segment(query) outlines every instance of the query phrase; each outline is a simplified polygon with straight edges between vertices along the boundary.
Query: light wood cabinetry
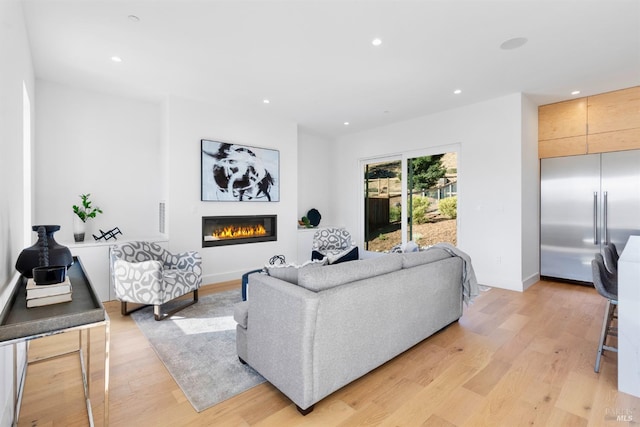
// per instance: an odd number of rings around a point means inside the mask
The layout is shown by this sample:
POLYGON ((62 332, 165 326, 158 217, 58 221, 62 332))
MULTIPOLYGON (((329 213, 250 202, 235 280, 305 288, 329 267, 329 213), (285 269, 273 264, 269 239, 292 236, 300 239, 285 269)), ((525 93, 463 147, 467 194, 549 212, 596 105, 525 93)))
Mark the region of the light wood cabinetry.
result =
POLYGON ((542 158, 567 156, 576 155, 587 154, 587 138, 586 134, 581 136, 546 140, 539 141, 539 157, 542 158))
POLYGON ((578 99, 551 104, 539 107, 539 140, 552 140, 586 135, 587 115, 587 98, 578 99))
POLYGON ((583 98, 546 105, 539 107, 539 124, 538 128, 539 138, 539 158, 556 157, 636 149, 640 148, 640 86, 583 98))
POLYGON ((588 116, 589 134, 595 134, 636 128, 640 128, 640 86, 588 97, 587 108, 588 116))
POLYGON ((640 86, 588 97, 588 153, 597 153, 635 149, 640 148, 640 86))
POLYGON ((637 128, 588 135, 588 152, 589 154, 638 149, 640 148, 640 127, 637 128))
POLYGON ((574 100, 551 104, 539 107, 539 157, 553 157, 584 154, 587 153, 587 98, 581 98, 574 100))

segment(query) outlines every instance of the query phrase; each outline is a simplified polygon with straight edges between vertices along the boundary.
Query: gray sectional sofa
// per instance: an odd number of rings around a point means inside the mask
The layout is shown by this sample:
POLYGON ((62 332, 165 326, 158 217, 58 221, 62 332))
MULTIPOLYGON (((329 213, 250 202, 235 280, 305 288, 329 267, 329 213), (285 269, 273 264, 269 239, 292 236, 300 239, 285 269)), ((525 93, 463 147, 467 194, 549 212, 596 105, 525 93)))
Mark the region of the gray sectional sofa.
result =
POLYGON ((296 404, 299 411, 305 415, 312 410, 315 403, 347 384, 362 376, 460 318, 463 311, 463 301, 477 295, 477 285, 469 259, 451 248, 434 248, 420 252, 396 254, 326 266, 312 265, 276 274, 288 281, 262 273, 249 275, 249 298, 235 307, 237 351, 241 361, 250 365, 296 404))

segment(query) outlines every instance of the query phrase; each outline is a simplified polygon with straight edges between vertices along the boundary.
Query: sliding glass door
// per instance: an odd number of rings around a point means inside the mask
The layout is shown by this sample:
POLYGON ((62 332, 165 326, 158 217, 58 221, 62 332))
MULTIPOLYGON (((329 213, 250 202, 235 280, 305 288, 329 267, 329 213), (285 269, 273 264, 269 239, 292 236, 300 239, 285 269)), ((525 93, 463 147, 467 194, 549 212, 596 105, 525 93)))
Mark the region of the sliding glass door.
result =
POLYGON ((402 210, 402 162, 400 158, 381 161, 364 164, 364 203, 365 249, 373 251, 385 251, 402 242, 401 228, 402 210))
POLYGON ((401 244, 412 241, 422 247, 441 242, 446 242, 457 245, 457 179, 458 175, 457 152, 452 152, 423 155, 407 155, 363 162, 364 190, 364 222, 365 249, 372 251, 388 251, 401 244))
POLYGON ((446 242, 456 245, 457 241, 457 152, 407 158, 407 224, 406 241, 414 241, 420 246, 428 246, 441 242, 446 242))

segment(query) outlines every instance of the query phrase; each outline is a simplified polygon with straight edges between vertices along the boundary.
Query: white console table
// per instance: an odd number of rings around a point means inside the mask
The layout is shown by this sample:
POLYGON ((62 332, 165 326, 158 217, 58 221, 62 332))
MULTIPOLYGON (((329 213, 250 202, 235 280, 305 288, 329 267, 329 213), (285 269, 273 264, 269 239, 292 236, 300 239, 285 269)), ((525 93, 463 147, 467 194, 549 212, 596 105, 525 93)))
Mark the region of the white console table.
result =
POLYGON ((166 237, 156 237, 149 238, 119 238, 116 240, 103 241, 87 240, 85 237, 85 242, 79 243, 59 242, 69 248, 73 256, 77 256, 81 258, 87 274, 91 277, 92 283, 101 301, 108 301, 115 300, 115 293, 110 278, 109 248, 114 244, 132 241, 144 241, 153 242, 167 248, 168 241, 166 237))
POLYGON ((618 390, 640 398, 640 236, 631 236, 628 241, 620 257, 618 264, 618 385, 618 390))

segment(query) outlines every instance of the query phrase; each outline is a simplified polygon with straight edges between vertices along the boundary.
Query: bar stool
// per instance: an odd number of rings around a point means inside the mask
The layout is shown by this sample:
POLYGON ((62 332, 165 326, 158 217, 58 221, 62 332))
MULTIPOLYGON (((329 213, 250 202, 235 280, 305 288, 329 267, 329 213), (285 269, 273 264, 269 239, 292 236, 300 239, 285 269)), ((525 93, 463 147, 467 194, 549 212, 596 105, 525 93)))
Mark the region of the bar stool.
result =
POLYGON ((607 302, 602 325, 594 371, 598 373, 600 369, 601 358, 605 351, 617 352, 617 348, 606 345, 607 336, 612 336, 617 337, 617 327, 613 327, 613 321, 617 318, 616 311, 618 303, 617 289, 618 285, 617 280, 617 276, 606 269, 603 258, 601 254, 596 254, 595 259, 591 261, 592 267, 593 282, 596 289, 600 295, 607 299, 607 302))
POLYGON ((619 256, 616 248, 613 243, 607 243, 603 248, 602 254, 603 252, 604 263, 608 271, 612 273, 617 274, 617 269, 619 256))

